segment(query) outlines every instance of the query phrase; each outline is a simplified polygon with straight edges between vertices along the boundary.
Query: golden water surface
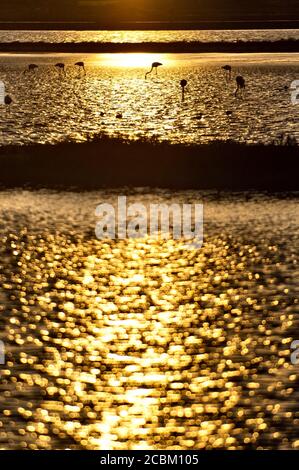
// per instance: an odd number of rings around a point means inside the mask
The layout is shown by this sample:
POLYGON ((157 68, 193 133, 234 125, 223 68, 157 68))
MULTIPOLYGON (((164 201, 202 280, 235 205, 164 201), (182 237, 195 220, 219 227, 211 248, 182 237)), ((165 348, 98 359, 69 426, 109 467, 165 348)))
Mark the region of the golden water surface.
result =
POLYGON ((109 30, 105 31, 92 31, 88 30, 84 31, 8 31, 4 30, 0 31, 0 42, 21 42, 69 43, 92 42, 99 43, 143 43, 154 42, 161 43, 184 42, 220 42, 225 41, 229 42, 246 41, 266 41, 289 40, 295 40, 299 39, 299 29, 275 29, 267 30, 263 29, 255 30, 249 30, 165 30, 159 30, 113 31, 109 30))
POLYGON ((130 202, 205 202, 205 242, 200 250, 183 250, 180 241, 152 239, 99 241, 95 237, 95 207, 99 202, 114 202, 117 193, 102 192, 81 194, 71 193, 12 191, 0 193, 1 233, 0 257, 1 338, 6 348, 6 364, 1 367, 0 396, 0 447, 5 449, 206 449, 295 448, 299 446, 298 367, 290 363, 290 344, 298 335, 298 202, 294 197, 281 199, 259 195, 220 196, 214 194, 190 192, 178 193, 137 191, 129 193, 130 202))
POLYGON ((279 141, 282 134, 296 137, 299 141, 298 108, 291 103, 291 83, 299 78, 299 54, 138 54, 0 54, 0 79, 5 83, 5 92, 12 97, 13 103, 9 109, 0 104, 0 145, 38 143, 55 143, 67 140, 80 142, 102 133, 111 136, 120 136, 126 139, 153 138, 174 143, 198 144, 212 142, 216 140, 266 144, 279 141), (237 75, 242 75, 246 81, 246 93, 243 100, 235 96, 237 75), (229 63, 233 68, 232 80, 227 81, 221 66, 229 63), (157 76, 153 73, 145 80, 146 73, 156 61, 162 63, 157 76), (23 73, 29 63, 34 63, 40 67, 33 73, 23 73), (65 64, 66 75, 59 73, 55 65, 58 61, 65 64), (183 102, 180 83, 183 78, 188 81, 183 102), (86 75, 76 67, 75 62, 85 61, 86 75))

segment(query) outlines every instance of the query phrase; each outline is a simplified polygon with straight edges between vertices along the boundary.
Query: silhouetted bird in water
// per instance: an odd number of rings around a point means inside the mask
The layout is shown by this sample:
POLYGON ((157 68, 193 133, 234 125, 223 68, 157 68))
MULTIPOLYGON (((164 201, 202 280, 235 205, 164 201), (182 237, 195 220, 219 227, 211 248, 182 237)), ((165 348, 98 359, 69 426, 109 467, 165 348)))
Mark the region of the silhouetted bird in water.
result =
POLYGON ((183 81, 182 79, 180 83, 182 90, 182 101, 184 101, 185 95, 185 89, 188 83, 187 80, 183 79, 183 81))
POLYGON ((6 95, 4 99, 4 102, 7 107, 7 111, 8 109, 10 112, 10 107, 13 102, 13 99, 8 95, 6 95))
POLYGON ((86 71, 84 62, 80 61, 78 62, 77 63, 76 61, 75 66, 79 67, 80 72, 82 69, 84 73, 84 75, 86 75, 86 71))
POLYGON ((162 66, 163 64, 159 62, 153 62, 152 65, 151 70, 145 74, 145 79, 146 79, 148 75, 152 73, 154 69, 156 72, 156 76, 158 73, 158 67, 162 66))
POLYGON ((66 75, 65 66, 65 64, 63 63, 57 63, 56 65, 55 63, 55 67, 58 69, 59 73, 64 73, 62 74, 66 75))
POLYGON ((117 113, 116 116, 117 119, 122 119, 123 117, 122 113, 117 113))
POLYGON ((235 92, 235 95, 236 97, 241 94, 242 97, 244 92, 245 91, 246 85, 245 79, 241 76, 237 76, 236 78, 237 88, 235 92))
POLYGON ((34 64, 29 64, 27 68, 24 70, 24 74, 28 73, 29 72, 35 72, 36 69, 38 69, 38 65, 34 64))
POLYGON ((226 81, 231 80, 232 67, 230 65, 226 65, 221 68, 225 71, 226 74, 226 78, 228 80, 226 81))

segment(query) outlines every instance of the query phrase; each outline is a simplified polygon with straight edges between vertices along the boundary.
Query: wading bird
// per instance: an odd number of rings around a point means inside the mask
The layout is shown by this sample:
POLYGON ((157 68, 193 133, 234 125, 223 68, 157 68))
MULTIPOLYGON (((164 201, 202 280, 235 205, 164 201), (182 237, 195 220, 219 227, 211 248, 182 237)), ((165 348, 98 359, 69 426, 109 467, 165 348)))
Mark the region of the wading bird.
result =
POLYGON ((226 76, 226 80, 228 81, 231 80, 232 68, 230 65, 226 65, 221 68, 225 71, 226 76))
POLYGON ((187 85, 187 80, 183 79, 183 81, 182 79, 180 83, 182 90, 182 101, 184 101, 185 95, 185 89, 187 85))
POLYGON ((237 88, 235 92, 235 96, 237 97, 239 93, 239 95, 243 96, 246 86, 246 84, 245 79, 241 76, 237 76, 236 78, 237 88))
POLYGON ((55 66, 57 69, 60 75, 61 72, 62 73, 65 75, 66 75, 65 66, 65 64, 63 63, 59 63, 55 64, 55 66))
POLYGON ((4 102, 7 107, 7 111, 8 109, 10 112, 10 107, 13 102, 13 99, 8 95, 6 95, 4 99, 4 102))
POLYGON ((34 64, 29 64, 27 68, 24 70, 24 74, 26 74, 28 72, 35 72, 36 69, 38 69, 38 65, 34 64))
POLYGON ((84 62, 80 61, 78 62, 76 62, 75 65, 76 66, 79 68, 79 71, 83 70, 84 74, 85 75, 86 75, 86 71, 84 62))
POLYGON ((146 79, 148 75, 152 73, 154 69, 156 72, 156 76, 158 73, 158 67, 162 66, 163 64, 159 62, 153 62, 152 65, 151 70, 145 74, 145 79, 146 79))

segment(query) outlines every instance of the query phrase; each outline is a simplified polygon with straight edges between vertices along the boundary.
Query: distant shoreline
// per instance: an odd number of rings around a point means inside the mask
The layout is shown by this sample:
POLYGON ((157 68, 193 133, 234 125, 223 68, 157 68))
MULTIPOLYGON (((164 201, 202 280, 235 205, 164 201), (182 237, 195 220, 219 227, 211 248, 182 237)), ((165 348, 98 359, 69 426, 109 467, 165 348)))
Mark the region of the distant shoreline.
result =
POLYGON ((193 30, 240 29, 299 29, 299 19, 287 19, 283 20, 216 20, 188 21, 181 21, 167 22, 159 21, 137 22, 121 22, 117 23, 107 22, 102 23, 90 21, 78 22, 80 21, 68 22, 53 22, 24 22, 0 21, 0 29, 5 30, 79 30, 89 30, 93 31, 100 30, 193 30))
POLYGON ((94 140, 84 143, 63 143, 54 145, 5 146, 0 148, 0 188, 28 187, 33 188, 59 188, 63 189, 78 188, 82 190, 88 190, 104 188, 137 187, 144 187, 176 189, 211 189, 231 191, 257 190, 275 192, 299 190, 298 175, 299 165, 298 146, 278 145, 249 145, 230 142, 215 142, 210 144, 192 145, 161 143, 153 141, 126 141, 122 139, 100 136, 94 140))
POLYGON ((92 42, 70 43, 20 42, 0 43, 0 53, 66 53, 136 53, 140 52, 147 53, 214 53, 259 53, 263 52, 268 53, 278 53, 299 52, 299 40, 280 40, 278 41, 265 41, 209 42, 167 42, 119 43, 98 43, 92 42))

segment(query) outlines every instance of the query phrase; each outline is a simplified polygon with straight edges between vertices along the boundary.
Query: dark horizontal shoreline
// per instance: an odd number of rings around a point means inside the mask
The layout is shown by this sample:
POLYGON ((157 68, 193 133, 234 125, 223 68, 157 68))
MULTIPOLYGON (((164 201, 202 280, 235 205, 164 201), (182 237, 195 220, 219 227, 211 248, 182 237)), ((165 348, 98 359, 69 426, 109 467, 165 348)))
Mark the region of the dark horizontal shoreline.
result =
POLYGON ((9 52, 14 53, 108 53, 134 53, 138 52, 161 53, 218 53, 230 52, 237 53, 256 53, 267 52, 271 53, 284 52, 299 52, 299 41, 295 40, 282 40, 273 42, 257 41, 252 42, 244 41, 239 41, 235 43, 229 42, 211 42, 207 43, 199 42, 192 42, 188 43, 184 42, 157 43, 155 42, 133 43, 96 43, 92 42, 76 43, 46 43, 42 42, 30 43, 13 42, 9 43, 0 43, 0 52, 5 53, 9 52))
POLYGON ((249 19, 224 20, 210 19, 198 21, 181 21, 175 20, 171 22, 167 21, 153 21, 117 22, 75 21, 61 22, 53 21, 0 21, 0 30, 55 30, 64 30, 68 31, 73 30, 89 30, 93 31, 100 30, 198 30, 245 29, 294 29, 299 28, 299 19, 290 18, 265 20, 253 18, 249 19))
POLYGON ((177 189, 210 189, 234 191, 257 190, 273 192, 288 191, 298 191, 299 150, 298 146, 278 145, 250 145, 234 143, 216 142, 211 144, 187 146, 182 144, 159 143, 148 141, 134 141, 128 142, 115 138, 100 137, 94 141, 83 143, 65 143, 54 145, 10 146, 0 148, 0 187, 5 188, 23 187, 38 188, 76 188, 87 190, 103 188, 142 187, 177 189))

